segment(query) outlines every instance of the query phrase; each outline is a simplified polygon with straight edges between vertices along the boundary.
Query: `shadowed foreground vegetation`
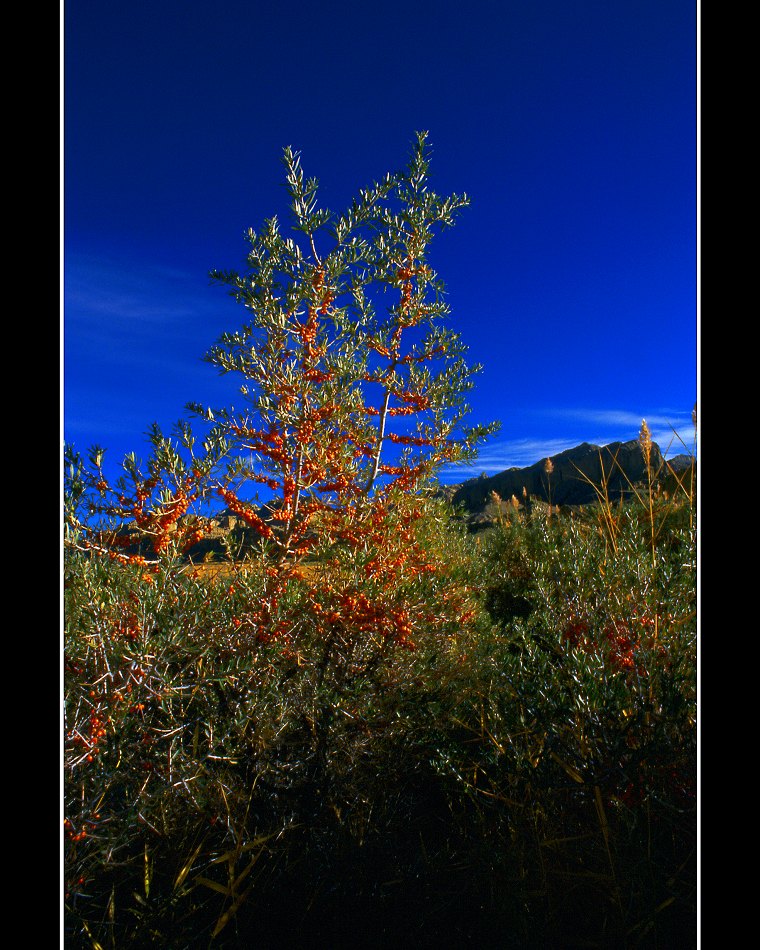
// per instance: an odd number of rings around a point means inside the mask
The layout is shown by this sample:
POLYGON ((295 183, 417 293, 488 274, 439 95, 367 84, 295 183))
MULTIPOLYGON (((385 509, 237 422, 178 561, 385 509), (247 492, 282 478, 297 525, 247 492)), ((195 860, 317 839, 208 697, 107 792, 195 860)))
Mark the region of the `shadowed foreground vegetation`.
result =
POLYGON ((256 609, 267 581, 267 564, 259 560, 218 583, 190 577, 170 551, 154 568, 101 558, 70 547, 65 557, 65 943, 71 947, 249 948, 514 947, 688 947, 696 945, 696 529, 693 487, 677 479, 668 493, 646 484, 630 502, 614 504, 599 485, 599 503, 569 517, 502 504, 498 527, 473 538, 442 501, 413 523, 415 540, 438 566, 437 574, 413 578, 402 602, 419 604, 413 640, 383 638, 382 625, 392 618, 396 635, 412 627, 386 599, 376 612, 364 586, 354 596, 335 559, 306 571, 295 567, 280 595, 296 635, 288 641, 264 636, 256 609), (437 615, 425 636, 424 611, 456 598, 447 624, 437 615))
POLYGON ((547 504, 494 499, 498 523, 477 542, 433 489, 442 467, 472 460, 497 424, 469 426, 467 397, 479 368, 468 363, 428 247, 470 203, 467 195, 438 196, 429 186, 429 146, 420 131, 406 166, 361 191, 341 215, 317 206, 317 180, 305 176, 298 153, 283 150, 290 233, 273 216, 247 232, 246 270, 211 274, 245 310, 242 327, 222 335, 205 359, 235 383, 236 408, 192 404, 170 438, 152 425, 147 463, 130 453, 111 482, 98 445, 83 459, 72 445, 65 448, 65 561, 64 920, 67 946, 90 948, 404 948, 688 947, 694 944, 696 846, 696 551, 692 476, 678 475, 666 492, 646 423, 640 437, 645 477, 622 505, 610 502, 615 463, 603 467, 594 507, 563 518, 547 504), (241 520, 253 540, 247 562, 216 580, 193 575, 183 558, 213 530, 203 512, 214 499, 241 520), (271 492, 266 515, 258 501, 271 492))

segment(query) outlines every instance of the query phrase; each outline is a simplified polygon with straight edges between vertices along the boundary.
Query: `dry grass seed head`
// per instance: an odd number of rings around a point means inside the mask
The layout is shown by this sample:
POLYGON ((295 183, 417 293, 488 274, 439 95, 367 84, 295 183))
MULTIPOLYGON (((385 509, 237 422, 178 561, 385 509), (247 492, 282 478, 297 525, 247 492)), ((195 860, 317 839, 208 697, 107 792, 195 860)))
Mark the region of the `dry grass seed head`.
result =
POLYGON ((639 441, 645 460, 647 467, 649 467, 651 459, 652 441, 651 431, 649 428, 645 419, 643 419, 639 435, 639 441))

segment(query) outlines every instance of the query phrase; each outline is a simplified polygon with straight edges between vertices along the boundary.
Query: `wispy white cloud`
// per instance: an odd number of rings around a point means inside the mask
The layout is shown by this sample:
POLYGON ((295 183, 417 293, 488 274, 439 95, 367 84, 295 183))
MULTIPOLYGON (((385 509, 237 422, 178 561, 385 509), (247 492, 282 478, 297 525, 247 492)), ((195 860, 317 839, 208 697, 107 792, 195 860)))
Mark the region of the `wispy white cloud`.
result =
POLYGON ((439 477, 441 481, 446 483, 457 482, 483 474, 492 475, 513 467, 524 468, 546 457, 555 455, 578 444, 582 439, 527 439, 501 440, 489 444, 479 452, 477 460, 468 464, 447 466, 441 470, 439 477))
POLYGON ((585 442, 602 446, 618 441, 627 441, 638 438, 642 422, 645 418, 653 438, 666 458, 694 451, 694 433, 691 414, 658 409, 650 413, 613 409, 581 409, 536 410, 534 414, 541 417, 541 429, 548 425, 555 431, 566 432, 562 437, 540 437, 509 440, 500 439, 489 443, 480 451, 476 461, 467 465, 447 466, 440 473, 440 480, 445 483, 454 483, 482 474, 493 475, 513 467, 523 468, 585 442))
POLYGON ((668 455, 672 446, 675 454, 693 446, 694 434, 691 410, 687 411, 658 407, 643 407, 638 411, 615 409, 564 408, 539 410, 537 414, 547 423, 556 425, 564 430, 571 428, 574 433, 597 433, 597 436, 584 436, 583 440, 600 444, 637 438, 645 419, 653 438, 668 455))
POLYGON ((69 261, 65 280, 63 338, 65 375, 85 374, 93 365, 100 372, 138 374, 143 377, 160 374, 161 379, 208 376, 212 371, 201 359, 215 336, 213 328, 218 310, 198 291, 205 286, 203 280, 169 267, 142 262, 133 266, 108 258, 82 254, 69 261))
POLYGON ((65 438, 70 441, 77 441, 97 442, 103 438, 105 432, 109 438, 126 435, 133 436, 135 432, 147 432, 146 417, 135 414, 128 416, 122 413, 115 415, 106 414, 101 415, 96 419, 86 416, 70 416, 66 418, 65 433, 65 438))
POLYGON ((574 422, 588 424, 604 429, 638 430, 645 418, 650 429, 665 429, 691 427, 691 414, 683 411, 672 411, 665 409, 656 409, 651 412, 614 409, 582 409, 553 409, 542 411, 542 415, 552 418, 571 420, 574 422))
POLYGON ((136 289, 119 292, 113 287, 79 284, 75 283, 66 291, 67 318, 85 323, 104 317, 132 322, 137 321, 164 324, 168 321, 182 320, 193 315, 194 311, 192 307, 167 304, 163 299, 159 301, 150 291, 136 289))
POLYGON ((195 322, 206 308, 198 292, 207 285, 203 276, 190 274, 169 266, 145 262, 127 262, 104 256, 72 255, 66 264, 64 287, 64 323, 77 334, 89 331, 112 334, 125 330, 137 334, 144 332, 153 333, 163 328, 176 332, 177 323, 195 322))

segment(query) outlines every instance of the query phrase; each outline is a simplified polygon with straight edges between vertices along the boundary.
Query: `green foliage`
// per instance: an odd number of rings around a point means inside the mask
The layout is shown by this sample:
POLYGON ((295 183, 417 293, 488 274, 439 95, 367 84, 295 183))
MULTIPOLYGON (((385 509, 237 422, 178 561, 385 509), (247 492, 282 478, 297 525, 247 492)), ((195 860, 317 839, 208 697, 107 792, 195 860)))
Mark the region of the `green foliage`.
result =
MULTIPOLYGON (((314 874, 334 873, 334 855, 347 847, 352 854, 366 842, 381 852, 383 828, 402 829, 411 812, 422 808, 432 775, 431 750, 438 740, 439 723, 468 690, 463 653, 471 649, 476 628, 442 627, 437 619, 415 649, 395 651, 381 645, 367 652, 367 637, 348 640, 309 624, 293 649, 259 635, 249 620, 268 587, 270 566, 252 562, 231 581, 207 587, 174 563, 150 571, 116 561, 92 559, 73 549, 67 556, 65 582, 66 648, 66 860, 67 912, 72 935, 86 927, 102 945, 150 945, 151 933, 171 934, 177 945, 192 945, 198 930, 234 941, 234 927, 222 923, 245 889, 232 886, 253 861, 247 886, 256 884, 246 901, 260 913, 292 876, 291 864, 306 862, 314 874)), ((393 595, 401 606, 414 594, 422 610, 426 601, 470 598, 465 586, 475 570, 467 557, 467 539, 439 504, 420 528, 421 542, 439 561, 444 543, 448 550, 445 577, 419 577, 393 595)), ((281 596, 281 615, 314 617, 314 598, 333 608, 347 593, 339 586, 339 601, 330 601, 331 581, 294 572, 281 596)), ((378 623, 395 612, 394 601, 380 602, 378 623)), ((353 628, 336 624, 328 629, 345 634, 353 628)))
POLYGON ((465 197, 438 198, 428 187, 425 136, 420 135, 407 168, 362 192, 338 218, 316 206, 316 181, 304 177, 298 156, 284 152, 295 239, 283 235, 275 218, 251 234, 248 273, 215 275, 250 313, 246 327, 224 337, 208 356, 221 371, 242 374, 243 410, 193 408, 210 426, 201 444, 183 422, 167 437, 154 426, 147 464, 128 456, 114 485, 103 474, 103 449, 66 449, 64 593, 65 646, 64 835, 66 945, 88 948, 413 945, 498 947, 690 945, 694 917, 696 709, 695 521, 692 485, 677 477, 667 498, 651 472, 626 505, 614 505, 601 484, 598 505, 569 518, 548 509, 524 519, 516 509, 479 542, 431 488, 439 464, 468 457, 488 430, 463 426, 471 377, 458 336, 439 324, 448 312, 426 254, 432 234, 452 223, 465 197), (232 537, 222 579, 212 581, 183 558, 209 526, 198 512, 217 491, 258 541, 232 537), (245 496, 259 486, 274 493, 267 520, 245 496))
MULTIPOLYGON (((403 940, 419 924, 418 938, 445 941, 452 931, 494 947, 497 933, 510 933, 513 947, 596 944, 621 946, 690 945, 694 922, 696 710, 694 528, 683 510, 660 532, 653 562, 645 506, 632 503, 617 510, 617 547, 610 545, 603 511, 593 508, 571 517, 506 522, 476 542, 439 501, 415 525, 415 535, 442 572, 413 578, 398 603, 466 598, 472 615, 420 638, 418 650, 377 651, 362 665, 362 640, 344 641, 328 664, 324 631, 312 626, 293 649, 255 638, 249 620, 267 588, 267 563, 251 561, 235 578, 208 586, 174 563, 154 572, 71 552, 66 561, 67 888, 67 920, 73 936, 87 928, 102 945, 209 945, 238 947, 252 939, 344 947, 378 932, 403 940), (94 754, 77 737, 96 739, 94 754)), ((328 606, 330 586, 345 597, 348 587, 316 572, 336 569, 333 561, 290 576, 281 608, 291 616, 313 617, 315 594, 328 606)))
POLYGON ((592 940, 603 938, 616 946, 646 946, 658 939, 691 945, 695 894, 696 814, 696 525, 687 498, 676 505, 656 500, 652 484, 630 502, 613 507, 606 497, 584 511, 540 520, 504 522, 483 541, 485 601, 498 628, 497 636, 481 641, 480 702, 483 735, 490 739, 455 765, 458 775, 478 775, 478 793, 509 804, 513 830, 519 839, 526 869, 557 931, 592 940))

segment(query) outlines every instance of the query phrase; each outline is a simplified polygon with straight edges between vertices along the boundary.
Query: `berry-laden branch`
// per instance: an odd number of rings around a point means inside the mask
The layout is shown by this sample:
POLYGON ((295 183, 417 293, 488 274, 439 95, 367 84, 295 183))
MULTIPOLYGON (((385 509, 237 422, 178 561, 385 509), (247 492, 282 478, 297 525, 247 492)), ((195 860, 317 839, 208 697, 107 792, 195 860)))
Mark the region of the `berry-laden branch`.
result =
MULTIPOLYGON (((479 367, 466 367, 460 337, 441 325, 449 313, 443 287, 429 263, 429 246, 436 233, 452 225, 459 211, 469 203, 466 195, 441 198, 429 187, 426 133, 418 134, 407 168, 361 191, 348 210, 336 218, 317 205, 317 180, 304 178, 299 155, 288 148, 283 155, 294 232, 305 237, 303 243, 284 235, 277 218, 268 219, 259 233, 249 230, 248 270, 244 273, 215 271, 213 275, 250 314, 240 331, 224 335, 206 357, 222 372, 242 375, 243 411, 212 411, 238 455, 219 487, 228 505, 252 495, 248 486, 266 486, 274 496, 266 525, 255 510, 243 515, 250 526, 288 558, 311 549, 306 540, 319 517, 325 531, 325 513, 357 505, 392 491, 414 492, 430 481, 443 463, 467 458, 494 427, 463 429, 464 398, 479 367)), ((209 411, 196 405, 190 408, 201 416, 209 411)))
POLYGON ((220 337, 205 359, 221 373, 238 377, 242 408, 188 405, 191 415, 212 424, 202 446, 197 447, 188 423, 180 424, 172 441, 153 429, 153 452, 144 474, 132 457, 124 461, 125 476, 112 487, 102 472, 102 455, 91 455, 89 466, 71 456, 69 542, 92 553, 118 551, 125 538, 142 537, 140 550, 116 557, 158 560, 187 551, 209 525, 191 510, 215 495, 240 519, 257 542, 268 577, 262 597, 247 614, 256 642, 279 641, 293 650, 304 630, 323 630, 329 644, 325 657, 352 655, 358 642, 413 645, 422 634, 456 622, 468 599, 438 592, 428 606, 439 568, 419 539, 430 488, 441 465, 470 458, 496 425, 466 428, 466 398, 479 367, 466 364, 463 340, 446 324, 450 314, 444 287, 430 263, 432 239, 451 226, 469 201, 466 195, 438 196, 430 185, 427 134, 418 133, 406 167, 361 190, 344 213, 335 215, 317 204, 317 179, 305 179, 299 154, 286 147, 283 156, 292 230, 286 233, 276 216, 266 220, 258 232, 249 229, 246 271, 212 271, 212 280, 226 288, 247 313, 243 326, 220 337), (322 566, 325 584, 291 610, 282 585, 292 587, 306 558, 322 566), (83 505, 107 523, 98 533, 80 513, 83 505))

